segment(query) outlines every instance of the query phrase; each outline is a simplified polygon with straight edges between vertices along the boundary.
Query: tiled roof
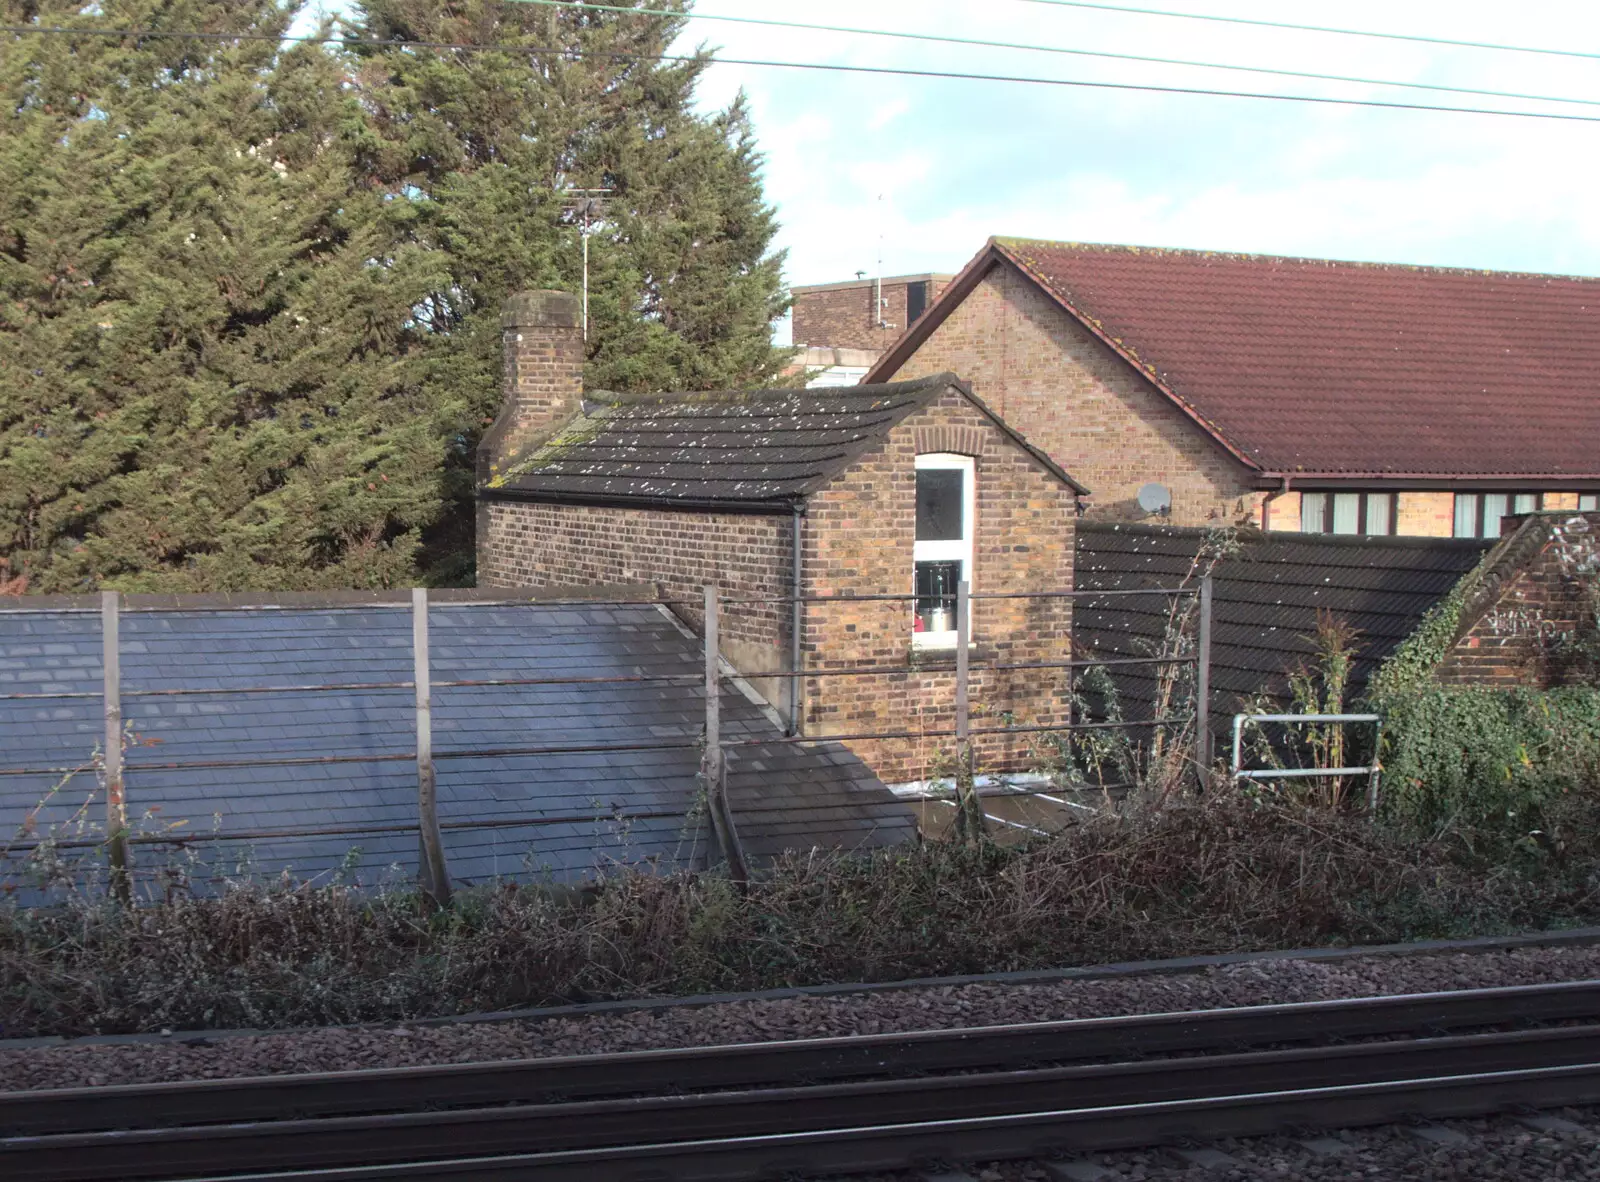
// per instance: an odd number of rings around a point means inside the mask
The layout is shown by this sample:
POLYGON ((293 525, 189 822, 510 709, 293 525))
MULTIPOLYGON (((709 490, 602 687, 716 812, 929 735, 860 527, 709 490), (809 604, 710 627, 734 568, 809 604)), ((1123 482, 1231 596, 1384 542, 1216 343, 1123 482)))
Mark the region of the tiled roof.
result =
MULTIPOLYGON (((1383 476, 1597 477, 1600 466, 1600 279, 1037 241, 994 239, 968 272, 1004 258, 1016 266, 1143 372, 1244 462, 1271 473, 1383 476)), ((931 331, 941 312, 938 304, 881 361, 878 372, 894 372, 913 336, 931 331)), ((963 290, 966 271, 940 298, 947 309, 963 290)))
MULTIPOLYGON (((135 741, 126 749, 128 817, 147 833, 221 835, 191 846, 206 874, 248 858, 259 871, 328 876, 358 846, 364 882, 396 863, 405 877, 416 874, 414 697, 410 688, 140 697, 139 691, 409 681, 412 670, 410 612, 372 606, 332 609, 124 612, 121 624, 123 710, 135 741), (249 760, 307 758, 301 765, 173 769, 162 764, 249 760), (320 756, 359 756, 371 762, 316 763, 320 756), (302 829, 345 830, 316 836, 273 836, 302 829)), ((578 879, 618 861, 703 866, 711 837, 697 803, 698 743, 704 720, 701 647, 658 607, 451 604, 430 608, 434 725, 440 817, 452 877, 470 883, 507 875, 578 879), (450 680, 618 677, 683 674, 687 683, 590 682, 560 685, 440 686, 450 680), (580 748, 559 754, 492 754, 522 747, 580 748), (680 744, 673 750, 592 750, 654 743, 680 744)), ((85 767, 79 774, 0 774, 0 879, 6 878, 5 846, 36 805, 38 831, 71 837, 69 818, 88 801, 89 836, 98 837, 104 809, 91 764, 102 734, 100 624, 96 613, 0 611, 0 690, 15 693, 91 692, 87 698, 0 700, 0 770, 85 767)), ((746 851, 759 862, 788 847, 875 846, 910 838, 914 820, 860 761, 836 743, 778 743, 779 730, 735 688, 725 687, 721 708, 724 740, 769 740, 728 750, 730 800, 746 851)), ((147 869, 168 859, 172 850, 137 845, 133 857, 147 869)))
MULTIPOLYGON (((593 405, 528 456, 513 462, 504 478, 490 481, 483 494, 532 496, 542 500, 736 505, 779 510, 823 486, 883 440, 898 423, 954 387, 1012 436, 1016 436, 948 373, 908 382, 829 388, 628 395, 596 394, 593 405)), ((1071 484, 1049 459, 1016 437, 1041 463, 1071 484)))
MULTIPOLYGON (((1357 629, 1357 658, 1352 675, 1352 703, 1380 661, 1415 630, 1424 613, 1476 566, 1491 543, 1485 541, 1423 538, 1362 538, 1268 532, 1254 535, 1214 570, 1212 676, 1214 721, 1221 732, 1242 697, 1261 692, 1282 695, 1288 673, 1301 663, 1313 663, 1318 610, 1328 610, 1357 629)), ((1205 529, 1081 522, 1077 529, 1075 586, 1082 591, 1177 586, 1206 538, 1205 529)), ((1164 630, 1164 600, 1140 597, 1075 600, 1073 622, 1074 656, 1081 658, 1149 655, 1164 630)), ((1132 716, 1147 716, 1154 686, 1153 673, 1135 665, 1113 670, 1132 716)))

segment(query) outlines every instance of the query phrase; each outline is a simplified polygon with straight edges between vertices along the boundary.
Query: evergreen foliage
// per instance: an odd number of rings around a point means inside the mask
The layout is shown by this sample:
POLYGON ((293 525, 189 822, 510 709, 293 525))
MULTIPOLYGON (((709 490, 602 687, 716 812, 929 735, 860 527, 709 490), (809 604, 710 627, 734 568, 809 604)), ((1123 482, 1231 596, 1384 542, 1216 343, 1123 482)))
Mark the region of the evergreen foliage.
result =
POLYGON ((1416 832, 1431 833, 1452 830, 1476 842, 1547 842, 1558 815, 1573 795, 1591 794, 1600 784, 1600 682, 1544 690, 1443 685, 1435 671, 1458 639, 1464 605, 1482 570, 1481 566, 1429 611, 1418 628, 1384 663, 1369 683, 1368 703, 1384 717, 1382 810, 1388 819, 1416 832))
MULTIPOLYGON (((605 218, 591 238, 590 385, 622 389, 707 388, 772 382, 785 358, 770 346, 770 322, 784 307, 772 212, 762 203, 756 154, 743 102, 710 117, 692 111, 694 86, 708 62, 642 63, 620 55, 659 52, 678 32, 679 20, 537 9, 489 0, 440 7, 420 0, 373 0, 352 31, 379 39, 559 46, 565 55, 237 42, 10 35, 0 62, 0 370, 0 561, 34 591, 268 589, 471 581, 471 448, 499 401, 499 302, 518 287, 579 287, 581 245, 564 188, 611 188, 605 218)), ((283 34, 301 0, 111 0, 99 11, 53 0, 3 0, 5 23, 283 34)))
MULTIPOLYGON (((386 585, 408 577, 421 527, 438 515, 436 476, 443 448, 423 390, 402 369, 408 311, 426 257, 403 243, 380 192, 351 186, 351 167, 361 150, 363 120, 336 60, 313 46, 280 51, 275 43, 16 37, 3 59, 7 117, 0 143, 0 332, 5 361, 0 443, 7 478, 0 488, 0 544, 36 590, 169 589, 386 585)), ((121 4, 94 23, 278 33, 292 14, 271 0, 224 4, 121 4)), ((72 23, 71 15, 51 9, 41 23, 72 23)), ((7 2, 8 24, 24 15, 7 2)))
POLYGON ((1600 691, 1583 685, 1551 689, 1467 687, 1426 684, 1387 699, 1385 722, 1388 751, 1384 774, 1387 816, 1412 828, 1427 831, 1453 830, 1476 835, 1477 840, 1538 838, 1552 826, 1552 810, 1571 794, 1593 791, 1600 782, 1600 691))

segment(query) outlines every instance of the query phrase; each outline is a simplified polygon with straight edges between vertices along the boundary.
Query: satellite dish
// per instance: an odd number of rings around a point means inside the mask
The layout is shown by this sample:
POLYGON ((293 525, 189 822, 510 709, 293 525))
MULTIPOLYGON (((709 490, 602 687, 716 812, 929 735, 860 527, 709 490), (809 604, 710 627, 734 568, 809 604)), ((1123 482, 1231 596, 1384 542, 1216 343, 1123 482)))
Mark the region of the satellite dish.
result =
POLYGON ((1146 514, 1167 514, 1171 507, 1172 499, 1170 490, 1162 483, 1147 483, 1140 488, 1137 494, 1137 503, 1146 514))

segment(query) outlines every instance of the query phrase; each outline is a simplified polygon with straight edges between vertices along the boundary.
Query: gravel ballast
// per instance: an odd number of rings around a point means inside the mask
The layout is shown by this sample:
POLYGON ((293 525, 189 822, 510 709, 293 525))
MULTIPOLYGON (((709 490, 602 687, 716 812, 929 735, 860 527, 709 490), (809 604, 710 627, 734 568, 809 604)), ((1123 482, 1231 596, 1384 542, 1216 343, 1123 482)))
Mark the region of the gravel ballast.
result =
MULTIPOLYGON (((1226 1156, 1210 1165, 1185 1160, 1172 1148, 1155 1148, 1074 1159, 1105 1171, 1099 1182, 1373 1182, 1547 1182, 1600 1179, 1600 1110, 1580 1107, 1555 1113, 1576 1128, 1533 1129, 1511 1116, 1429 1122, 1425 1125, 1391 1125, 1284 1136, 1224 1140, 1205 1147, 1226 1156), (1443 1135, 1443 1143, 1417 1134, 1423 1128, 1443 1135), (1319 1142, 1318 1152, 1307 1148, 1306 1141, 1319 1142)), ((1091 1178, 1091 1168, 1068 1173, 1039 1160, 967 1165, 947 1170, 846 1177, 837 1182, 959 1182, 1053 1182, 1072 1177, 1091 1178)))
POLYGON ((90 1042, 0 1049, 0 1091, 312 1072, 630 1051, 802 1038, 883 1033, 1516 985, 1600 978, 1600 947, 1585 945, 1443 955, 1359 957, 1330 961, 1268 959, 1185 973, 1012 985, 980 983, 869 993, 753 1000, 528 1020, 362 1028, 333 1028, 215 1038, 192 1036, 118 1043, 90 1042))

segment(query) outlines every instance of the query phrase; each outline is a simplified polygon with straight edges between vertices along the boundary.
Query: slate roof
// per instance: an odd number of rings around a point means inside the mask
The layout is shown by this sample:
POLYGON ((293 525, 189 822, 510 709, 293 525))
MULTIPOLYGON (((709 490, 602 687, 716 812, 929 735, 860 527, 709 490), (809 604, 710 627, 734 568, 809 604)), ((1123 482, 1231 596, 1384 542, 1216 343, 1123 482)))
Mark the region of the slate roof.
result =
MULTIPOLYGON (((412 673, 410 612, 376 606, 216 611, 125 611, 120 625, 124 717, 135 740, 127 751, 127 808, 138 832, 220 836, 191 844, 202 881, 247 857, 262 872, 327 877, 353 846, 361 847, 361 881, 374 881, 393 863, 406 878, 416 874, 414 696, 410 688, 141 696, 140 691, 406 682, 412 673), (259 759, 307 761, 274 766, 166 767, 171 764, 244 763, 259 759), (323 756, 359 756, 352 762, 316 762, 323 756), (333 831, 313 836, 285 836, 306 829, 333 831)), ((659 607, 439 604, 430 609, 434 721, 440 816, 452 876, 468 884, 514 874, 568 881, 594 875, 616 861, 705 866, 710 836, 697 806, 698 742, 704 719, 701 646, 659 607), (685 683, 603 683, 521 686, 440 686, 450 680, 632 676, 682 674, 685 683), (519 747, 562 747, 560 754, 494 754, 519 747), (599 750, 653 744, 676 744, 672 750, 599 750)), ((0 692, 89 692, 88 698, 0 700, 0 881, 6 880, 5 846, 37 805, 37 832, 73 837, 72 815, 87 804, 88 837, 99 839, 104 803, 90 765, 103 731, 99 613, 0 611, 0 692), (17 769, 79 768, 76 775, 17 769)), ((730 801, 747 850, 757 864, 790 847, 871 847, 912 837, 914 820, 860 761, 837 743, 776 743, 780 731, 734 687, 725 686, 721 707, 724 741, 766 740, 728 749, 730 801)), ((170 858, 172 847, 135 846, 134 861, 146 869, 170 858)))
POLYGON ((1600 479, 1600 279, 996 238, 867 376, 891 375, 996 261, 1012 264, 1144 374, 1240 461, 1263 472, 1351 477, 1600 479))
POLYGON ((1085 492, 1051 461, 1007 426, 949 372, 913 381, 833 388, 618 395, 597 391, 584 411, 530 454, 511 463, 506 474, 480 489, 484 496, 582 502, 737 506, 747 510, 787 511, 795 501, 822 487, 877 445, 903 420, 954 388, 1066 484, 1085 492))
MULTIPOLYGON (((1288 672, 1314 656, 1318 609, 1329 610, 1358 629, 1352 703, 1381 660, 1414 631, 1425 612, 1477 565, 1491 543, 1477 539, 1373 538, 1258 532, 1244 542, 1239 553, 1220 562, 1214 572, 1212 675, 1214 723, 1219 732, 1227 729, 1240 698, 1260 692, 1283 694, 1288 672)), ((1179 585, 1207 534, 1204 529, 1147 525, 1080 522, 1077 529, 1075 586, 1081 591, 1179 585)), ((1073 633, 1075 659, 1149 655, 1163 632, 1165 601, 1154 597, 1084 598, 1074 602, 1073 633)), ((1139 666, 1112 669, 1130 717, 1147 717, 1154 690, 1154 673, 1139 666)))

